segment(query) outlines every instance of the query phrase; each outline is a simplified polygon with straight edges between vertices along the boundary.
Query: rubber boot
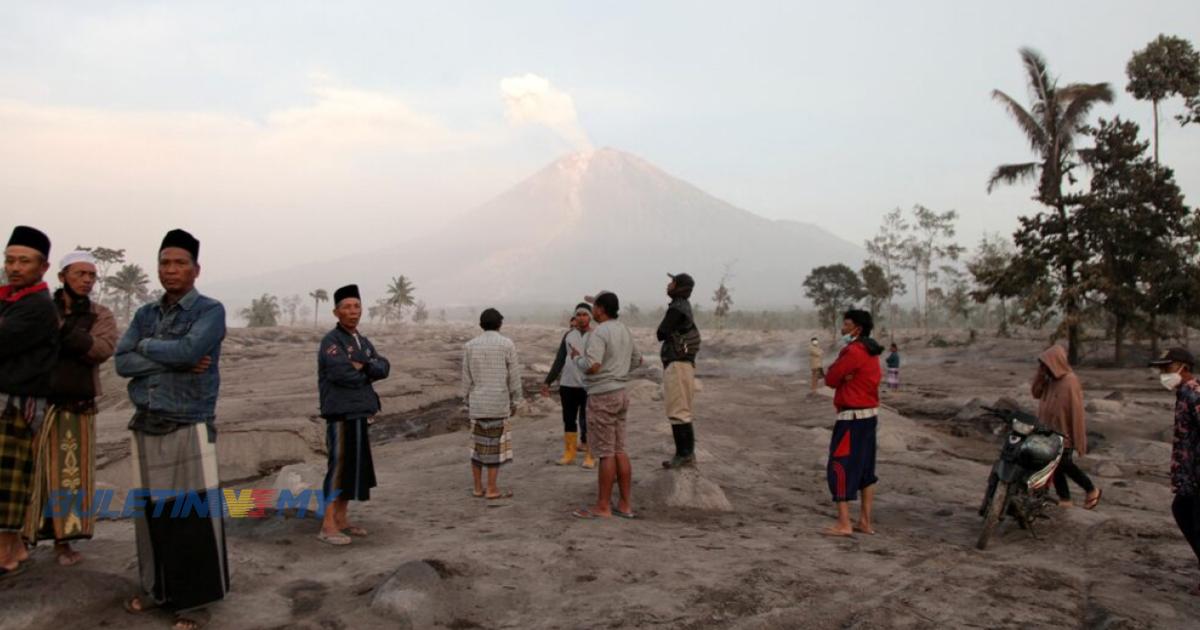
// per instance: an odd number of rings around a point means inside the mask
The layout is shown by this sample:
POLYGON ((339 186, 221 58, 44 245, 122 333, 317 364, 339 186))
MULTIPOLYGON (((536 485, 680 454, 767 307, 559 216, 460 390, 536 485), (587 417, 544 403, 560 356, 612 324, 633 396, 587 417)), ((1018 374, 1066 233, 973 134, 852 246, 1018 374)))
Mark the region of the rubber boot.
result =
POLYGON ((671 460, 661 462, 664 469, 671 469, 678 468, 681 464, 684 454, 684 428, 688 425, 680 424, 671 424, 671 428, 675 447, 675 453, 671 460))
POLYGON ((683 425, 683 456, 685 465, 695 465, 695 446, 694 423, 689 422, 683 425))
POLYGON ((573 432, 564 433, 564 453, 562 458, 555 463, 558 465, 569 465, 574 463, 577 455, 577 433, 573 432))
POLYGON ((585 455, 584 460, 581 465, 586 469, 594 469, 596 464, 595 459, 594 459, 589 445, 586 442, 583 446, 585 455))

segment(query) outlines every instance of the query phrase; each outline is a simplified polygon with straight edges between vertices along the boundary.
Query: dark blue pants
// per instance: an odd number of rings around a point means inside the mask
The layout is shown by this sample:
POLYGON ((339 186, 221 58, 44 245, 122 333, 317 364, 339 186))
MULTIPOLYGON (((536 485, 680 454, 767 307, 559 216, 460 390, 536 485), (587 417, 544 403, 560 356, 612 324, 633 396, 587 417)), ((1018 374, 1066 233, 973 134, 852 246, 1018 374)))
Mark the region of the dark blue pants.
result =
POLYGON ((878 479, 875 474, 877 417, 856 420, 838 420, 834 426, 827 469, 827 479, 834 502, 852 501, 857 500, 858 491, 877 483, 878 479))

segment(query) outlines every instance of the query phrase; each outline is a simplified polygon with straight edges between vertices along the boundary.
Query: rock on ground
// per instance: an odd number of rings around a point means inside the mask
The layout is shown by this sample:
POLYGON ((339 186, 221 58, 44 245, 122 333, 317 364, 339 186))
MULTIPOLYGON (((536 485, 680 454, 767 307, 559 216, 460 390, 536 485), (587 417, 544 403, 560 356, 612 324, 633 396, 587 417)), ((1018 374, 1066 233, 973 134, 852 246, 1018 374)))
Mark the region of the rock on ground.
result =
POLYGON ((663 471, 654 482, 652 493, 669 507, 718 512, 732 512, 733 508, 724 491, 719 485, 707 478, 696 467, 686 467, 681 469, 663 471))

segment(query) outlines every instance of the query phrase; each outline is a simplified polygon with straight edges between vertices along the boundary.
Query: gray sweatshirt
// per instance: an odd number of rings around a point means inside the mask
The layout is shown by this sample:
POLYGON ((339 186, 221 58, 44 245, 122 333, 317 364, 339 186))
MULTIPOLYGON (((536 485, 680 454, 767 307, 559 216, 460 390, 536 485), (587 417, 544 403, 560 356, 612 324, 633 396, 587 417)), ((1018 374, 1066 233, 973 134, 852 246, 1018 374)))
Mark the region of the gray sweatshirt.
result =
POLYGON ((582 354, 575 359, 576 364, 584 374, 585 387, 589 394, 603 394, 623 389, 629 381, 629 373, 642 364, 642 355, 635 346, 632 335, 626 326, 617 320, 607 320, 585 336, 582 354), (600 363, 602 367, 596 374, 585 374, 595 363, 600 363))

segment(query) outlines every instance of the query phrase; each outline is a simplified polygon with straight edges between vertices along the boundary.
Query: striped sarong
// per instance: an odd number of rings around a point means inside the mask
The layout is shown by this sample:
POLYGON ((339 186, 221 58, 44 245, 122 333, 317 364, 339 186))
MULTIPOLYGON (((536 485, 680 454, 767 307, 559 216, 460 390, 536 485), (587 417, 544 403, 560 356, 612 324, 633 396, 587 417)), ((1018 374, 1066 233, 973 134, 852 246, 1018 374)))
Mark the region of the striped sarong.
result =
POLYGON ((3 396, 4 403, 0 415, 0 532, 19 532, 23 529, 27 510, 30 503, 34 468, 32 448, 34 428, 39 424, 46 408, 45 399, 20 396, 3 396))
POLYGON ((510 427, 510 421, 506 418, 479 418, 471 420, 472 447, 471 456, 472 463, 482 466, 499 466, 513 461, 513 454, 510 427))
POLYGON ((900 372, 899 368, 887 368, 886 379, 886 384, 891 389, 896 389, 900 387, 900 372))
POLYGON ((145 514, 134 517, 141 584, 146 593, 159 605, 177 611, 201 606, 223 599, 230 588, 223 521, 223 502, 220 496, 214 429, 203 423, 181 425, 176 430, 160 435, 134 430, 132 437, 132 458, 134 469, 134 490, 163 491, 164 495, 192 490, 211 507, 206 515, 189 509, 184 516, 174 503, 185 498, 146 499, 145 514), (160 517, 152 516, 160 508, 160 517))
POLYGON ((52 406, 46 411, 45 420, 33 439, 34 469, 31 501, 22 535, 24 541, 34 544, 40 539, 52 539, 62 542, 92 538, 94 523, 92 504, 94 492, 94 414, 71 411, 58 406, 52 406), (52 499, 55 509, 47 512, 47 503, 52 499))
POLYGON ((364 501, 369 500, 370 489, 377 485, 370 448, 368 432, 369 422, 367 418, 357 419, 327 419, 326 445, 328 454, 328 466, 323 488, 326 497, 333 497, 332 492, 338 491, 337 499, 364 501))

